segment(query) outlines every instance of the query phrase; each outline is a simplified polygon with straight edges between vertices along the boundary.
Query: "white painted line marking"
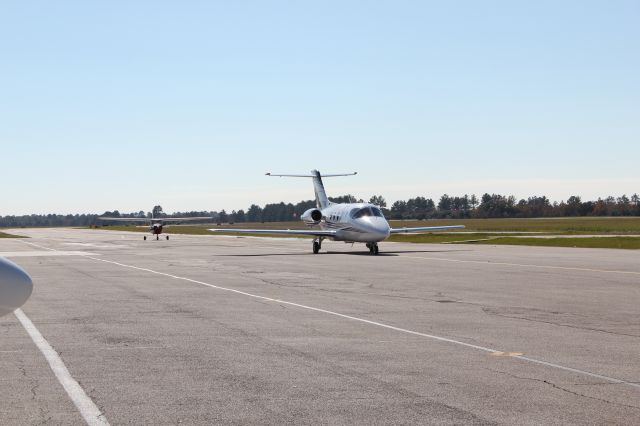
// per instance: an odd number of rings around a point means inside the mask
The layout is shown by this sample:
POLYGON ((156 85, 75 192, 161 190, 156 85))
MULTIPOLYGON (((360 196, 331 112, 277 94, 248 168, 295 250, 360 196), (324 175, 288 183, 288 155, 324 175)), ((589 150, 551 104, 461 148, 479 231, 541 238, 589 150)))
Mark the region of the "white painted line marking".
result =
POLYGON ((40 245, 30 242, 22 240, 18 240, 21 242, 35 247, 50 251, 54 252, 57 251, 57 250, 40 245))
POLYGON ((8 257, 12 258, 17 257, 46 257, 69 256, 80 256, 95 255, 95 253, 91 253, 80 251, 15 251, 13 252, 0 252, 0 257, 8 257))
MULTIPOLYGON (((150 273, 197 284, 216 289, 270 302, 292 306, 303 309, 326 314, 346 319, 408 334, 427 338, 443 342, 450 343, 489 353, 501 352, 501 351, 440 336, 418 332, 378 322, 310 306, 273 298, 258 295, 234 289, 219 286, 188 278, 121 263, 87 256, 87 258, 97 261, 117 265, 123 267, 150 273)), ((512 358, 561 370, 591 377, 606 381, 611 383, 628 385, 635 388, 640 389, 640 384, 626 381, 615 378, 552 363, 523 356, 516 356, 512 358)))
POLYGON ((75 246, 92 248, 101 249, 114 249, 129 248, 129 246, 125 245, 106 244, 88 243, 63 243, 63 245, 70 246, 75 246))
POLYGON ((52 371, 71 399, 88 425, 99 425, 104 426, 109 424, 104 415, 87 395, 79 384, 70 374, 68 370, 56 351, 51 346, 21 309, 17 309, 14 313, 29 335, 47 360, 52 371))
POLYGON ((411 256, 400 256, 406 258, 429 260, 457 263, 467 263, 478 264, 488 266, 496 265, 501 266, 527 267, 531 268, 550 269, 576 271, 622 274, 640 275, 640 272, 636 271, 625 271, 613 270, 597 269, 574 267, 569 267, 546 265, 524 264, 501 262, 470 260, 466 260, 443 258, 433 257, 411 256))

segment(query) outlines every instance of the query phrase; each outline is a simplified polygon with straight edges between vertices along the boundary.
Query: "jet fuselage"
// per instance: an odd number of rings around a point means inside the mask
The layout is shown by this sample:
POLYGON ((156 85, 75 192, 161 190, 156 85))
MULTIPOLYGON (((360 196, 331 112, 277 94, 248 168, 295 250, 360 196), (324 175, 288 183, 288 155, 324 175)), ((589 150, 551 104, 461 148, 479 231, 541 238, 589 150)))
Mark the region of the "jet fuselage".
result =
POLYGON ((366 203, 349 203, 347 204, 331 204, 322 210, 318 209, 311 209, 302 216, 302 220, 309 226, 318 226, 321 230, 335 231, 335 235, 332 239, 338 241, 368 243, 381 242, 389 237, 391 229, 380 208, 374 205, 366 203), (320 217, 316 212, 320 212, 321 216, 321 220, 313 220, 313 216, 320 217))

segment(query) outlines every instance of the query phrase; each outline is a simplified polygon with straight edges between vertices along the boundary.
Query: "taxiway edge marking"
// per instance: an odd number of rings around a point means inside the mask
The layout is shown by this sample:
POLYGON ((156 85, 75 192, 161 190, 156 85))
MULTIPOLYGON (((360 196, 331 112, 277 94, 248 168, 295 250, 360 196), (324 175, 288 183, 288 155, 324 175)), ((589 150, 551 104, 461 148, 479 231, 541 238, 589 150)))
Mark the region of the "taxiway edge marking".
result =
POLYGON ((70 398, 87 424, 91 426, 108 426, 109 424, 105 416, 86 393, 80 385, 71 375, 66 366, 56 351, 42 335, 32 322, 21 309, 16 309, 14 314, 25 329, 35 344, 44 356, 55 376, 63 387, 70 398))

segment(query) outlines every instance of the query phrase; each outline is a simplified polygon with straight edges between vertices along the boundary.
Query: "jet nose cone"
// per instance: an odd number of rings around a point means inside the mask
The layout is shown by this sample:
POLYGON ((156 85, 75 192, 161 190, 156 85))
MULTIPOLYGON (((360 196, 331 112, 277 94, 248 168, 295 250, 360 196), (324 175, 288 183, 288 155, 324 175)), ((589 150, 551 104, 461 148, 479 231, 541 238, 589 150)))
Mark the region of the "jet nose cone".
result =
POLYGON ((374 242, 381 241, 387 238, 390 234, 390 228, 387 222, 384 218, 376 217, 374 218, 365 218, 362 223, 364 229, 369 235, 369 240, 374 242))
POLYGON ((378 218, 375 225, 377 232, 386 239, 390 234, 390 227, 387 221, 381 218, 378 218))
POLYGON ((13 263, 4 258, 0 258, 0 316, 10 313, 24 304, 32 293, 33 285, 32 281, 28 274, 21 268, 13 263))

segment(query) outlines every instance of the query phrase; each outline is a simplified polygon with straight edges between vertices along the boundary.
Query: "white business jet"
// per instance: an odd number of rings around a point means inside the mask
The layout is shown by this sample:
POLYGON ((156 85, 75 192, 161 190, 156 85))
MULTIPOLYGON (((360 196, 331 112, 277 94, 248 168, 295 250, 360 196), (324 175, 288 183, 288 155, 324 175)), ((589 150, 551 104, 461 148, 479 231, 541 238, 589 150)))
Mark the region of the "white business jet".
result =
POLYGON ((392 234, 409 233, 421 233, 465 228, 461 225, 450 226, 404 228, 392 229, 388 223, 379 207, 368 203, 331 203, 326 194, 322 180, 322 177, 352 176, 358 173, 321 175, 317 170, 313 170, 310 175, 287 175, 267 173, 267 176, 282 177, 294 177, 311 178, 313 182, 316 200, 316 207, 308 210, 301 216, 301 220, 311 227, 316 227, 320 229, 308 230, 225 229, 218 228, 209 230, 214 232, 237 233, 268 234, 304 235, 316 237, 313 242, 313 253, 317 254, 320 250, 324 238, 349 243, 365 243, 371 254, 377 255, 379 252, 378 243, 386 239, 392 234))

